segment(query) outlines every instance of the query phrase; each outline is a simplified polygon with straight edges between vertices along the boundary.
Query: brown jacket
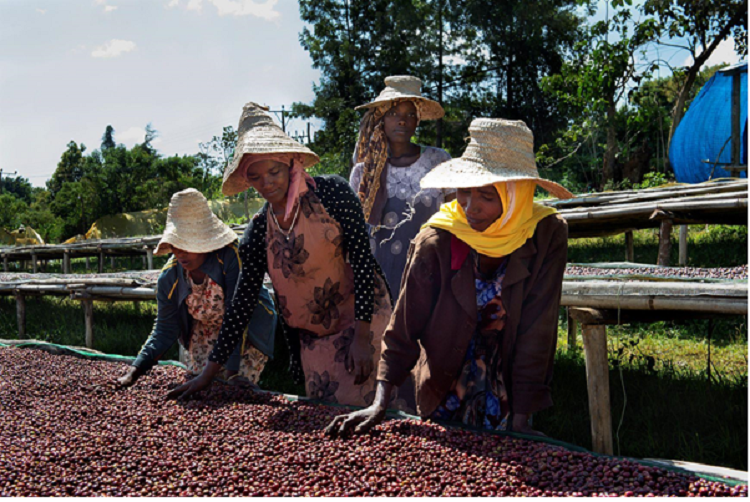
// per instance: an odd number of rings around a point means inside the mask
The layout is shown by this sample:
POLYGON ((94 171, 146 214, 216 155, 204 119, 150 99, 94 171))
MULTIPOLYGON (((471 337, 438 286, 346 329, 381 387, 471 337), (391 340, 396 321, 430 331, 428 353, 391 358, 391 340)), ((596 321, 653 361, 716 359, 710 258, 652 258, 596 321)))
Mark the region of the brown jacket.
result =
MULTIPOLYGON (((472 260, 464 258, 462 264, 454 255, 452 267, 451 233, 428 227, 418 234, 410 249, 399 298, 384 337, 377 378, 401 386, 413 368, 417 413, 424 417, 431 415, 447 393, 457 375, 475 330, 477 319, 476 294, 472 260)), ((509 396, 511 412, 530 414, 552 405, 550 387, 557 336, 558 314, 563 278, 567 257, 567 222, 557 214, 540 220, 532 238, 510 255, 501 295, 507 314, 502 346, 503 377, 509 396)))

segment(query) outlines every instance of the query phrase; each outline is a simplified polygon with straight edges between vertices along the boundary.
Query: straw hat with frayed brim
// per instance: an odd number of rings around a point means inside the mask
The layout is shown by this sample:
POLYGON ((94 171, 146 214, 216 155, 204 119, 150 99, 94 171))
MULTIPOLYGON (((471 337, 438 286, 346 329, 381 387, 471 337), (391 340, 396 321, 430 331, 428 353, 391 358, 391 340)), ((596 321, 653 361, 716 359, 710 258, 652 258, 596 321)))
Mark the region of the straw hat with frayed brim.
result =
POLYGON ((469 128, 470 141, 463 155, 440 164, 422 178, 421 188, 471 188, 485 186, 499 182, 533 180, 541 187, 557 198, 564 199, 573 197, 572 193, 557 183, 541 178, 537 170, 533 148, 533 135, 524 122, 490 118, 473 119, 469 128))
POLYGON ((247 190, 250 186, 243 172, 239 172, 238 168, 245 156, 252 156, 260 160, 265 156, 271 156, 281 154, 289 154, 302 163, 303 168, 307 169, 319 162, 319 157, 307 147, 289 137, 272 119, 266 112, 268 108, 249 101, 243 108, 237 132, 238 136, 233 159, 224 172, 222 191, 224 195, 231 196, 247 190))
POLYGON ((385 78, 385 82, 386 86, 376 99, 369 103, 356 107, 355 110, 371 108, 401 101, 415 101, 419 102, 421 111, 420 120, 436 120, 444 117, 444 111, 441 105, 437 102, 422 96, 421 91, 421 79, 411 76, 390 76, 385 78))
POLYGON ((172 253, 172 246, 191 253, 207 253, 220 249, 237 240, 237 234, 214 214, 209 207, 207 200, 197 189, 189 188, 173 195, 169 204, 166 227, 162 237, 155 250, 154 255, 162 255, 172 253))

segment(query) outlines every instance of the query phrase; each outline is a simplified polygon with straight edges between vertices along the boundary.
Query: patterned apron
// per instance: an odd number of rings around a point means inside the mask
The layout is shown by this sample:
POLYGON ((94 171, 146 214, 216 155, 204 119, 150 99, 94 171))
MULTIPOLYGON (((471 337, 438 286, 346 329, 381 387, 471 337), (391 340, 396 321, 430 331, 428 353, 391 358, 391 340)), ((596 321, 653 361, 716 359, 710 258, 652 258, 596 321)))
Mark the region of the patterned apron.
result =
MULTIPOLYGON (((191 289, 191 294, 185 299, 189 314, 194 318, 189 350, 185 351, 186 365, 191 373, 198 374, 202 371, 217 340, 222 323, 225 310, 225 297, 223 289, 207 275, 201 284, 196 284, 190 275, 186 273, 188 285, 191 289)), ((251 345, 245 347, 243 343, 238 374, 256 385, 268 359, 267 356, 251 345)))
POLYGON ((345 260, 341 227, 329 215, 315 194, 309 190, 300 199, 300 207, 297 219, 287 238, 279 229, 273 217, 269 215, 267 229, 267 246, 268 272, 278 297, 280 313, 289 327, 299 329, 302 367, 305 377, 306 395, 311 398, 353 406, 367 406, 374 400, 377 365, 380 357, 382 337, 391 315, 391 307, 384 280, 379 276, 375 276, 374 308, 370 331, 373 372, 363 385, 354 385, 354 374, 346 370, 345 363, 355 332, 355 298, 352 266, 345 260))

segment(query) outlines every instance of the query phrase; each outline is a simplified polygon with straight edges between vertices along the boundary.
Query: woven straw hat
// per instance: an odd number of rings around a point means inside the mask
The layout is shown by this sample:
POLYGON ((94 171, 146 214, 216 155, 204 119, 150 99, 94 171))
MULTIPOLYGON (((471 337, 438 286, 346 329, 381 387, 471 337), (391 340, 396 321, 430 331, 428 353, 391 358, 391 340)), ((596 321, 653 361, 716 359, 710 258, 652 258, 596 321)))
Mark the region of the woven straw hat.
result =
POLYGON ((436 120, 444 117, 444 111, 441 105, 437 102, 422 96, 421 91, 421 79, 411 76, 389 76, 385 78, 386 86, 376 99, 369 103, 356 107, 355 110, 370 108, 379 106, 390 103, 401 101, 415 101, 420 103, 420 120, 436 120))
POLYGON ((533 150, 533 134, 523 121, 514 121, 491 118, 477 118, 472 121, 469 128, 470 141, 463 155, 459 158, 449 160, 439 165, 425 175, 421 181, 421 188, 469 188, 485 186, 499 182, 526 180, 533 180, 552 195, 561 199, 574 197, 572 193, 559 184, 539 177, 533 150))
POLYGON ((237 172, 243 158, 247 155, 253 156, 262 161, 264 156, 283 154, 292 154, 301 162, 304 170, 319 162, 319 157, 308 148, 286 135, 280 127, 274 123, 271 117, 265 113, 268 108, 249 101, 243 108, 237 132, 238 136, 233 159, 224 172, 222 191, 224 195, 230 196, 247 190, 250 186, 243 172, 237 172))
POLYGON ((156 248, 154 255, 162 255, 172 253, 172 246, 193 253, 206 253, 220 249, 237 240, 237 234, 214 214, 209 207, 207 200, 202 193, 192 187, 173 194, 168 208, 166 228, 161 239, 156 248))

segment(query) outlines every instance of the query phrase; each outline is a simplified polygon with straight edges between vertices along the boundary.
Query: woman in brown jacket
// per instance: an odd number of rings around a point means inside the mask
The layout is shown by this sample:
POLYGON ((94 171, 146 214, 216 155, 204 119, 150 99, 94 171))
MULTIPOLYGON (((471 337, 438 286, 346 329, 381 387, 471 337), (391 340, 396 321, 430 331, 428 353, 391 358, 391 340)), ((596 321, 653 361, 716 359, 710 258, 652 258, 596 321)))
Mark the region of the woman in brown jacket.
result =
POLYGON ((369 408, 336 418, 326 431, 333 436, 367 431, 382 420, 395 387, 402 385, 411 376, 414 386, 413 399, 417 413, 422 417, 462 422, 467 425, 539 435, 529 424, 530 415, 552 405, 550 387, 557 334, 558 309, 567 255, 567 225, 555 210, 532 202, 537 184, 562 199, 573 195, 558 184, 539 178, 534 159, 532 133, 523 122, 497 119, 475 119, 470 128, 471 140, 463 156, 438 166, 422 179, 422 188, 457 188, 457 200, 443 205, 440 211, 423 227, 410 248, 397 305, 383 339, 375 401, 369 408))

